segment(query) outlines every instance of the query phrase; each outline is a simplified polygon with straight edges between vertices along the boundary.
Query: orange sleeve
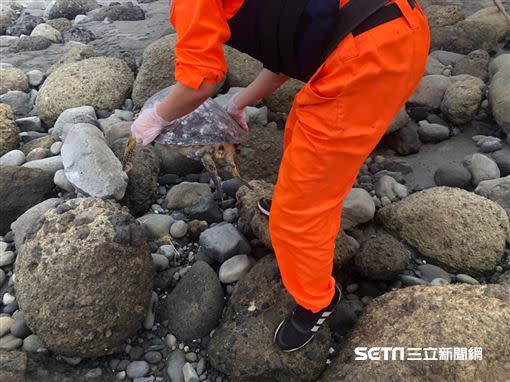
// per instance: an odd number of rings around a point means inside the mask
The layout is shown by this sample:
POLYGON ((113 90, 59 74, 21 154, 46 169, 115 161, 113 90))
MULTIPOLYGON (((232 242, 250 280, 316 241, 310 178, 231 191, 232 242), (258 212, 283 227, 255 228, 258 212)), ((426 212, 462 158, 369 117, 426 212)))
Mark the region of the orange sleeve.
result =
POLYGON ((175 52, 175 80, 194 89, 198 89, 204 81, 212 83, 219 83, 227 71, 223 48, 223 43, 230 39, 230 30, 223 9, 221 0, 173 0, 170 12, 170 21, 177 33, 177 42, 175 52))

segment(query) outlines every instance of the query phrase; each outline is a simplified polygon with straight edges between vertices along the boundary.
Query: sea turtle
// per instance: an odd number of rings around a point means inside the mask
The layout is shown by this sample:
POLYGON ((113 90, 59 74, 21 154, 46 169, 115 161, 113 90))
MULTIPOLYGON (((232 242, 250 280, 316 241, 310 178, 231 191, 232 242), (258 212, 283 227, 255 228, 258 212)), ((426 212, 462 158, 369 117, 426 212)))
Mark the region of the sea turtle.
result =
MULTIPOLYGON (((236 158, 237 146, 246 139, 247 134, 224 109, 211 99, 209 99, 193 112, 173 122, 165 128, 155 140, 158 143, 174 148, 176 152, 193 159, 200 159, 211 176, 220 196, 223 194, 218 174, 218 169, 229 165, 232 175, 244 185, 250 186, 241 176, 239 172, 236 158)), ((126 145, 123 160, 123 168, 127 173, 132 167, 133 153, 137 142, 130 136, 126 145)), ((145 103, 144 108, 151 107, 154 102, 168 94, 168 88, 157 93, 145 103)))

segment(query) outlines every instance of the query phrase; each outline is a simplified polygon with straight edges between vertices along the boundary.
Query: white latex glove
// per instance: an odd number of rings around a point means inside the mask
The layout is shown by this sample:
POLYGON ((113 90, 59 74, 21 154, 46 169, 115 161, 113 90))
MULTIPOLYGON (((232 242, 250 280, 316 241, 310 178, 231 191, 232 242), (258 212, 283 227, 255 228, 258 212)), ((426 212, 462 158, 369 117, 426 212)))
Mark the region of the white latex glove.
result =
POLYGON ((140 113, 138 117, 131 126, 131 134, 138 144, 146 145, 152 142, 161 132, 163 128, 170 124, 170 123, 159 116, 156 111, 157 104, 151 108, 145 109, 140 113))
POLYGON ((238 94, 235 94, 229 101, 225 106, 226 111, 227 111, 234 120, 240 125, 243 130, 247 131, 249 130, 245 116, 245 107, 241 108, 237 105, 236 99, 238 94))

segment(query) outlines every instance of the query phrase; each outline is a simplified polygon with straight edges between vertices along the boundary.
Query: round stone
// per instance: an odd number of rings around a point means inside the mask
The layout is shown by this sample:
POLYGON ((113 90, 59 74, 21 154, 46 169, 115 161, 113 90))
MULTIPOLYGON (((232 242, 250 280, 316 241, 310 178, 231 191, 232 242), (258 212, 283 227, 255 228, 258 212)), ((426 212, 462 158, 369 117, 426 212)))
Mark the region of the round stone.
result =
POLYGON ((162 359, 162 355, 160 352, 154 351, 150 351, 145 354, 144 359, 151 364, 155 364, 159 363, 162 359))
POLYGON ((457 274, 456 277, 456 279, 458 282, 465 283, 473 285, 476 285, 480 283, 477 280, 470 276, 465 274, 457 274))
POLYGON ((51 350, 69 357, 97 357, 119 351, 124 345, 124 340, 136 332, 144 318, 150 301, 152 284, 152 264, 143 228, 126 210, 115 203, 97 198, 81 198, 69 200, 46 212, 28 234, 18 256, 16 267, 16 293, 27 324, 51 350))
POLYGON ((253 259, 246 255, 236 255, 223 263, 220 268, 219 273, 219 278, 222 283, 226 284, 234 282, 240 280, 243 276, 247 274, 255 262, 253 259))
POLYGON ((430 285, 439 286, 446 285, 450 283, 446 280, 442 278, 434 278, 430 283, 430 285))
POLYGON ((45 348, 44 344, 42 342, 38 336, 34 334, 31 334, 23 340, 22 350, 26 352, 36 352, 41 348, 45 348))
POLYGON ((149 372, 150 368, 149 364, 145 361, 132 361, 128 366, 126 371, 128 377, 133 379, 146 376, 149 372))
POLYGON ((4 154, 0 159, 0 166, 21 166, 25 161, 25 154, 20 150, 12 150, 4 154))
POLYGON ((178 239, 184 237, 187 233, 188 227, 187 223, 181 220, 179 220, 172 224, 172 225, 170 229, 170 233, 173 238, 178 239))

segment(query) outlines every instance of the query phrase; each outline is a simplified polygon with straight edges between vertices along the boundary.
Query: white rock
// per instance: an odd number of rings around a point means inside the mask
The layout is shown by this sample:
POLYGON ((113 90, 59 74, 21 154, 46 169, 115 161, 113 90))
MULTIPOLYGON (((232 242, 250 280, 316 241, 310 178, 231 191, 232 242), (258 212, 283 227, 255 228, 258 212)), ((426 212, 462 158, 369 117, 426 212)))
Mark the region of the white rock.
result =
POLYGON ((10 251, 5 251, 0 253, 0 267, 2 267, 13 264, 15 260, 15 256, 14 252, 10 251))
POLYGON ((84 23, 91 21, 90 17, 89 17, 86 15, 77 15, 74 20, 74 24, 76 25, 84 23))
POLYGON ((92 125, 83 123, 79 123, 70 128, 68 134, 65 138, 61 151, 65 173, 69 181, 76 189, 85 194, 90 196, 107 198, 112 197, 118 200, 123 199, 127 185, 128 178, 126 173, 122 169, 122 164, 108 146, 102 132, 96 127, 92 125))
POLYGON ((65 174, 65 172, 62 168, 55 173, 54 178, 54 180, 53 178, 55 185, 68 192, 73 192, 75 191, 74 186, 70 183, 65 174))
POLYGON ((383 175, 377 182, 374 188, 377 196, 380 198, 387 197, 389 200, 394 201, 398 198, 403 198, 408 196, 408 192, 407 187, 403 185, 398 183, 393 177, 387 175, 383 175))
POLYGON ((59 155, 61 150, 62 145, 63 143, 59 141, 52 144, 50 148, 50 151, 52 155, 59 155))
POLYGON ((195 370, 191 364, 187 362, 187 363, 184 364, 183 369, 184 382, 199 382, 199 378, 195 370))
POLYGON ((243 276, 247 274, 255 262, 252 258, 246 255, 236 255, 229 259, 224 262, 221 266, 219 272, 219 278, 221 282, 226 284, 234 282, 240 280, 243 276))
POLYGON ((19 39, 19 37, 15 36, 9 36, 3 35, 1 36, 0 37, 0 47, 8 47, 15 44, 19 39))
POLYGON ((12 303, 16 300, 14 296, 9 293, 5 293, 3 296, 3 300, 2 301, 4 305, 8 305, 12 303))
POLYGON ((60 32, 59 31, 48 24, 44 23, 41 23, 36 26, 33 30, 29 36, 34 37, 38 36, 43 37, 53 42, 53 43, 57 43, 62 41, 62 36, 60 32))
POLYGON ((367 222, 373 219, 375 212, 375 205, 373 200, 369 193, 365 190, 360 188, 353 188, 346 197, 343 205, 342 220, 342 230, 353 228, 359 224, 367 222))
POLYGON ((21 166, 25 161, 25 154, 20 150, 11 150, 5 154, 1 157, 0 158, 0 166, 21 166))
POLYGON ((62 156, 52 156, 54 157, 43 158, 45 159, 34 160, 26 163, 21 166, 23 167, 34 168, 38 168, 44 171, 53 176, 54 176, 57 171, 64 168, 63 160, 62 156))
POLYGON ((30 86, 35 87, 39 86, 43 81, 44 79, 44 74, 42 71, 38 70, 31 70, 26 73, 30 86))
POLYGON ((487 180, 496 179, 500 177, 500 171, 495 161, 487 156, 479 153, 476 153, 463 159, 466 166, 472 175, 472 181, 474 186, 478 186, 480 182, 487 180))

